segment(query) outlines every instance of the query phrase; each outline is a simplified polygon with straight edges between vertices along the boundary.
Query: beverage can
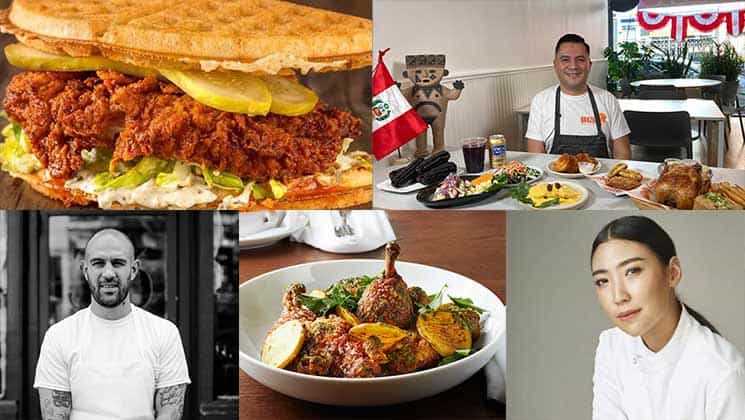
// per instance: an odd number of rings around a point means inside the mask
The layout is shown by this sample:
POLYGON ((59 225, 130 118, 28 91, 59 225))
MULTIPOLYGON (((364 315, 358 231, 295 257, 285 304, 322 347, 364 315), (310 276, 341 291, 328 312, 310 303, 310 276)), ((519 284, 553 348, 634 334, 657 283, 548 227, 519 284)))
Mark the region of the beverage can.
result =
POLYGON ((488 141, 489 145, 490 165, 491 169, 497 168, 506 164, 506 140, 504 136, 500 134, 490 135, 488 141))

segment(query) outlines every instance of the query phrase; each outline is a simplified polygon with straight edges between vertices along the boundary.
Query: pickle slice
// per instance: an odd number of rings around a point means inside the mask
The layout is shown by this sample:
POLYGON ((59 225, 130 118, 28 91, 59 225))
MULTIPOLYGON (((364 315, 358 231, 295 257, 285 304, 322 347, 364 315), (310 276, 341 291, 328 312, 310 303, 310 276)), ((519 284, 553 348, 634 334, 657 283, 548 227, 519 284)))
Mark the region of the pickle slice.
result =
POLYGON ((268 87, 272 97, 271 107, 270 111, 277 114, 289 116, 297 116, 305 114, 311 111, 319 100, 316 94, 296 81, 285 77, 277 76, 261 77, 268 87))
POLYGON ((169 70, 161 69, 160 73, 183 90, 196 101, 222 111, 254 115, 266 115, 270 110, 272 99, 270 92, 265 83, 259 77, 234 71, 226 72, 208 72, 169 70))
POLYGON ((5 54, 9 63, 16 67, 27 70, 36 71, 69 71, 69 72, 80 71, 113 70, 122 73, 142 77, 158 77, 159 73, 155 70, 132 65, 107 59, 101 56, 79 57, 73 57, 53 54, 37 50, 20 43, 5 46, 5 54))

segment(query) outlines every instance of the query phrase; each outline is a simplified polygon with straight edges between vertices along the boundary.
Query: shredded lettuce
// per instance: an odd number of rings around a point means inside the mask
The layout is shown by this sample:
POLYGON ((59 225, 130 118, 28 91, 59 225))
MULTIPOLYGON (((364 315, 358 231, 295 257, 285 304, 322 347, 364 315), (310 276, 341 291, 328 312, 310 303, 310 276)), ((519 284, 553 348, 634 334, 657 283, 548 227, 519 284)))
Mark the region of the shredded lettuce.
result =
POLYGON ((202 172, 204 178, 206 182, 210 187, 214 186, 225 189, 236 190, 242 191, 244 188, 244 184, 241 178, 235 175, 225 172, 220 172, 214 171, 208 167, 203 167, 202 172))
POLYGON ((85 163, 83 168, 94 173, 98 173, 108 171, 110 162, 112 158, 113 152, 109 149, 97 147, 89 150, 83 150, 81 155, 85 163))
POLYGON ((253 184, 252 191, 252 197, 256 200, 260 200, 264 199, 268 197, 270 193, 262 186, 258 184, 253 184))
POLYGON ((0 145, 0 166, 4 170, 17 173, 30 173, 42 168, 41 164, 33 154, 27 139, 19 124, 11 123, 2 130, 2 134, 5 140, 0 145))
POLYGON ((160 173, 168 170, 172 162, 154 157, 144 157, 132 168, 127 171, 123 174, 112 178, 109 174, 109 179, 102 173, 97 174, 94 180, 94 184, 97 188, 97 191, 122 188, 134 188, 142 184, 155 177, 160 173))
POLYGON ((273 198, 276 199, 281 199, 285 195, 287 191, 287 187, 279 181, 274 180, 270 180, 268 184, 273 198))
POLYGON ((160 187, 169 186, 176 186, 187 185, 189 176, 192 174, 191 166, 182 162, 176 161, 171 172, 162 172, 158 174, 155 181, 156 185, 160 187))

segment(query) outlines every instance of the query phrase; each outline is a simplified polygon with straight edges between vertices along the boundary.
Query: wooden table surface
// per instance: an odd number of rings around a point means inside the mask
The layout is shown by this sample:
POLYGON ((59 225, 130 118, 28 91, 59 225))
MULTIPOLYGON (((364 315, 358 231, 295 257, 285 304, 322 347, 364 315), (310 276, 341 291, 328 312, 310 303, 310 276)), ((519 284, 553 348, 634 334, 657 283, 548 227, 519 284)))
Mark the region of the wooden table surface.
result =
MULTIPOLYGON (((433 265, 462 274, 485 285, 506 304, 505 257, 505 212, 448 211, 444 212, 418 211, 388 211, 388 215, 401 247, 401 260, 433 265)), ((358 417, 381 418, 477 418, 506 419, 506 406, 486 398, 485 377, 482 371, 456 387, 430 398, 392 406, 365 408, 327 406, 303 401, 282 395, 263 386, 241 371, 239 379, 240 405, 240 420, 263 418, 341 418, 358 417)), ((307 246, 286 240, 267 248, 240 252, 240 283, 274 269, 314 261, 350 258, 350 256, 326 253, 307 246)), ((383 248, 375 251, 355 255, 351 258, 385 258, 383 248)))

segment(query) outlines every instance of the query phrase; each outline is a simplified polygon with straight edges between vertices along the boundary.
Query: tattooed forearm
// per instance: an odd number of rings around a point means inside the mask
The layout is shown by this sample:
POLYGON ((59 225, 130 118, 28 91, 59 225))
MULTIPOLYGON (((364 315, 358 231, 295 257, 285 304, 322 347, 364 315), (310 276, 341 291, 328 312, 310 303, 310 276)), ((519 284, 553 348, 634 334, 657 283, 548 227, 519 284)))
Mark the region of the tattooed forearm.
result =
POLYGON ((155 404, 156 420, 179 420, 182 418, 185 396, 186 384, 181 384, 173 386, 157 389, 155 396, 155 404))
POLYGON ((42 417, 45 420, 69 420, 72 406, 71 393, 69 392, 40 388, 39 393, 42 417))
POLYGON ((71 392, 56 391, 55 389, 52 393, 52 400, 55 407, 71 408, 71 392))

